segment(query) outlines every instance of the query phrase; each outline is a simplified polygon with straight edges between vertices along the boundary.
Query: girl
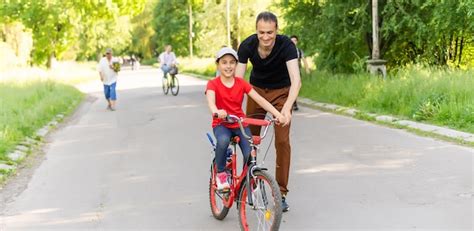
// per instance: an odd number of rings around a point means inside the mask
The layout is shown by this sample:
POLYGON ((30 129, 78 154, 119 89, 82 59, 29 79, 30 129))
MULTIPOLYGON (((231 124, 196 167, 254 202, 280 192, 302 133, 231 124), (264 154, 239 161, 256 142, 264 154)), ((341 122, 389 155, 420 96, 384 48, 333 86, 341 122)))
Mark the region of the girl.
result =
MULTIPOLYGON (((224 171, 226 162, 226 152, 232 136, 240 136, 240 141, 239 145, 244 157, 244 164, 248 160, 251 150, 248 140, 244 138, 239 127, 238 123, 222 123, 224 118, 230 114, 240 117, 245 117, 242 107, 244 93, 250 97, 263 108, 275 116, 279 123, 285 124, 287 120, 283 115, 253 89, 250 84, 240 77, 235 77, 235 69, 237 65, 238 59, 236 51, 228 47, 224 47, 217 52, 216 59, 216 65, 220 75, 207 83, 206 94, 209 108, 214 118, 212 122, 213 131, 217 141, 216 150, 217 178, 217 184, 218 190, 225 191, 229 189, 229 184, 227 180, 227 175, 224 171)), ((250 128, 245 127, 245 131, 247 135, 251 136, 250 128)))

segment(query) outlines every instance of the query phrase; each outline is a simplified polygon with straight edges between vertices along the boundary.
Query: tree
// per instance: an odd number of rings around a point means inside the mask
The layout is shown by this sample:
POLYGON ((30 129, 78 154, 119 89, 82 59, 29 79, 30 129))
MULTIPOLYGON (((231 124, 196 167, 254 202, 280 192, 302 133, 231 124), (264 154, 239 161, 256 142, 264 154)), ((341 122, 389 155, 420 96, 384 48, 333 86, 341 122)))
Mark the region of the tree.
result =
MULTIPOLYGON (((461 65, 469 63, 473 59, 462 61, 471 56, 473 43, 474 25, 474 2, 469 0, 453 1, 438 1, 434 0, 420 1, 401 0, 397 1, 379 0, 379 26, 381 33, 381 41, 380 52, 381 58, 388 60, 388 66, 401 66, 411 63, 422 63, 442 66, 449 65, 461 65)), ((340 72, 351 72, 363 70, 365 58, 370 56, 371 50, 371 16, 370 0, 344 1, 340 0, 330 1, 292 1, 286 0, 281 3, 288 25, 285 30, 288 34, 296 34, 300 35, 301 44, 307 53, 312 54, 317 53, 316 63, 319 68, 340 72)))
MULTIPOLYGON (((113 33, 122 32, 127 29, 128 23, 123 16, 132 15, 142 12, 144 0, 129 1, 125 0, 99 1, 93 1, 71 0, 67 1, 53 0, 11 0, 2 5, 1 11, 4 18, 9 21, 19 21, 32 31, 33 36, 34 46, 32 53, 32 61, 36 64, 42 64, 46 62, 46 67, 51 67, 51 61, 54 56, 60 59, 63 53, 78 43, 83 53, 88 54, 91 49, 97 51, 99 46, 91 46, 90 43, 94 43, 93 39, 102 39, 109 36, 113 33)), ((108 43, 112 45, 122 46, 120 39, 113 40, 108 43)))
POLYGON ((184 56, 189 55, 188 44, 188 27, 189 21, 187 0, 160 0, 156 6, 153 13, 154 17, 153 24, 153 28, 155 31, 154 41, 156 41, 157 53, 163 50, 165 45, 169 44, 173 46, 173 50, 177 55, 184 56))

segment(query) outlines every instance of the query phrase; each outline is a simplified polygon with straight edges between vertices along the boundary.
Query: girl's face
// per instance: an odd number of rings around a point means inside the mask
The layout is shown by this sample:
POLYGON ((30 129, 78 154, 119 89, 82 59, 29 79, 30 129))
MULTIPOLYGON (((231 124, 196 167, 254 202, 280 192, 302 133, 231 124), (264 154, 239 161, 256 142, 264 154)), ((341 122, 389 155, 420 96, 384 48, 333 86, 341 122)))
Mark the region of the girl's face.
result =
POLYGON ((217 69, 219 70, 220 74, 221 77, 228 78, 234 77, 235 73, 235 70, 237 65, 237 61, 232 55, 228 54, 226 55, 225 55, 219 59, 217 65, 217 69))

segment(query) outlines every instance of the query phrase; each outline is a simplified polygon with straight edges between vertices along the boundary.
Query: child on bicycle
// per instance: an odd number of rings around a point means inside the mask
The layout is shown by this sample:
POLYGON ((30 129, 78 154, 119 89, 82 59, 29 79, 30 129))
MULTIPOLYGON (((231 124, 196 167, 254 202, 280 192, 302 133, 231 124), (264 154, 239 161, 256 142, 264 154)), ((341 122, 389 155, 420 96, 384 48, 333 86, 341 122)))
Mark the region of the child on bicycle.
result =
MULTIPOLYGON (((224 47, 217 52, 216 59, 217 70, 221 74, 207 83, 206 94, 209 108, 213 116, 212 126, 214 134, 217 140, 215 157, 217 168, 217 186, 218 190, 228 190, 230 186, 227 180, 227 173, 225 172, 226 158, 226 152, 231 140, 232 136, 240 136, 239 146, 242 152, 244 159, 244 163, 246 163, 251 151, 250 143, 242 134, 238 123, 226 123, 224 120, 227 115, 235 115, 239 117, 245 117, 242 107, 243 99, 245 94, 252 98, 256 103, 276 117, 279 123, 285 124, 286 118, 281 113, 266 100, 262 97, 252 88, 250 84, 240 77, 235 77, 235 70, 237 65, 238 59, 236 51, 228 47, 224 47)), ((245 131, 248 136, 251 136, 250 128, 245 127, 245 131)))

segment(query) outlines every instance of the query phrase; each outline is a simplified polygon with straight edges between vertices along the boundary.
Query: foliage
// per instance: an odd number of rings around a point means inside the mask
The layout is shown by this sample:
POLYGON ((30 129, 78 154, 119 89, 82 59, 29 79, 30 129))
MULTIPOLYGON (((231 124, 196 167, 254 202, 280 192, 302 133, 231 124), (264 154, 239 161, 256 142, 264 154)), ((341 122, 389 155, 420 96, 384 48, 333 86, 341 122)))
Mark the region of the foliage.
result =
POLYGON ((156 47, 156 43, 153 39, 155 36, 155 32, 152 25, 153 17, 153 7, 157 4, 157 0, 148 0, 144 9, 141 13, 136 16, 131 20, 132 26, 132 30, 131 35, 132 39, 128 49, 129 54, 134 54, 143 59, 150 59, 156 56, 155 51, 156 47))
MULTIPOLYGON (((83 52, 87 54, 89 48, 96 51, 100 48, 116 43, 116 41, 106 42, 93 46, 87 43, 93 39, 100 41, 106 41, 110 38, 115 38, 111 34, 118 31, 114 26, 117 25, 116 19, 120 19, 120 16, 133 15, 142 11, 143 4, 144 0, 132 1, 123 0, 103 1, 90 1, 72 0, 68 1, 52 0, 3 0, 0 17, 9 22, 19 21, 28 28, 32 32, 34 45, 32 56, 33 63, 40 64, 46 63, 49 68, 53 57, 61 59, 63 53, 78 43, 78 39, 86 40, 86 45, 81 47, 83 52), (103 26, 104 30, 97 29, 96 25, 103 26), (94 33, 96 36, 92 35, 90 39, 89 36, 94 33)), ((118 25, 123 25, 120 20, 118 25)))
POLYGON ((153 13, 154 17, 153 23, 153 27, 155 31, 155 35, 154 39, 157 44, 157 53, 161 52, 167 44, 171 44, 175 53, 181 56, 189 55, 188 42, 189 30, 188 4, 188 0, 160 0, 156 6, 153 13))
MULTIPOLYGON (((474 61, 474 1, 467 0, 455 1, 438 1, 434 0, 422 1, 415 1, 407 0, 395 1, 379 0, 379 27, 381 32, 380 51, 381 58, 388 60, 388 66, 404 66, 411 63, 422 63, 430 65, 445 66, 447 65, 465 67, 471 66, 474 61)), ((340 0, 330 1, 321 0, 303 1, 295 1, 285 0, 280 5, 284 10, 284 16, 288 24, 284 31, 289 34, 296 34, 300 36, 301 45, 308 54, 318 54, 316 61, 319 68, 337 72, 357 72, 360 68, 359 64, 371 56, 372 43, 371 10, 371 1, 366 0, 344 1, 340 0)))

